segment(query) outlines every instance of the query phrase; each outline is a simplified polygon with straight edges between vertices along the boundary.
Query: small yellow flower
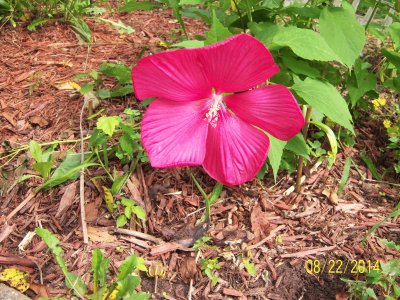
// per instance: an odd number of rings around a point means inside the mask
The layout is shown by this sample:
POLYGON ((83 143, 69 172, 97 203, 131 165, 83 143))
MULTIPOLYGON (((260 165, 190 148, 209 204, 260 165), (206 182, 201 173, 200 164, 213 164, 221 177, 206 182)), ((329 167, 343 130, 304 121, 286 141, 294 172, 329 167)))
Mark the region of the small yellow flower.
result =
POLYGON ((378 102, 380 106, 382 106, 386 105, 386 99, 382 96, 378 98, 378 102))
POLYGON ((372 101, 372 103, 374 107, 374 109, 380 108, 378 107, 380 106, 378 100, 379 99, 376 99, 372 101))
POLYGON ((390 120, 386 119, 383 121, 383 126, 386 128, 390 128, 392 124, 390 120))

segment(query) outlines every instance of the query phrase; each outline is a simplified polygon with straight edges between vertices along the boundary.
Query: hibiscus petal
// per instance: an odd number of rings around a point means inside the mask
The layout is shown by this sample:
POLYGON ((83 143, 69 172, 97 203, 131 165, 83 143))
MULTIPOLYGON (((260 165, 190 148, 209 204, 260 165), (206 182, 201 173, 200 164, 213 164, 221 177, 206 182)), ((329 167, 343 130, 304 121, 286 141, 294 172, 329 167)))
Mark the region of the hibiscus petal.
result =
POLYGON ((189 101, 198 100, 210 97, 212 91, 212 87, 204 73, 203 67, 199 57, 199 52, 195 49, 183 49, 173 51, 165 52, 149 56, 141 59, 132 71, 132 78, 136 97, 140 100, 152 97, 157 97, 177 101, 189 101))
POLYGON ((202 62, 210 82, 215 89, 217 93, 237 92, 247 90, 257 85, 262 83, 280 70, 274 62, 272 55, 262 43, 250 35, 244 34, 240 34, 232 37, 221 42, 198 50, 202 52, 202 62))
POLYGON ((203 166, 206 171, 211 177, 224 184, 231 185, 241 184, 254 178, 264 163, 269 149, 269 139, 263 132, 246 123, 236 116, 225 110, 220 112, 217 126, 214 128, 210 126, 208 132, 206 154, 203 166))
POLYGON ((160 99, 152 102, 149 106, 143 118, 141 130, 142 142, 149 156, 150 162, 153 167, 163 168, 181 166, 185 166, 202 165, 205 154, 205 148, 207 136, 208 124, 203 120, 205 111, 205 103, 201 101, 179 102, 160 99))
POLYGON ((246 122, 261 128, 280 140, 289 140, 300 131, 304 124, 304 118, 297 102, 287 87, 275 84, 262 87, 242 93, 231 95, 223 98, 227 105, 236 115, 246 122))

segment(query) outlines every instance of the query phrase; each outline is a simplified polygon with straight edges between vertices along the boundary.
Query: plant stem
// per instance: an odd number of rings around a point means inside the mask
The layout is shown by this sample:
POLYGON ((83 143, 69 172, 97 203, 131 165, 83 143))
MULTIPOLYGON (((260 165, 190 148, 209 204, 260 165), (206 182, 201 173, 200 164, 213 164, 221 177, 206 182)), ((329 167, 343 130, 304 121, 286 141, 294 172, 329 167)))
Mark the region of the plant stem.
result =
MULTIPOLYGON (((296 185, 295 190, 298 194, 300 192, 301 186, 301 179, 303 171, 304 159, 303 155, 299 157, 297 172, 296 185)), ((312 110, 312 107, 308 105, 305 118, 305 124, 303 130, 303 136, 305 140, 306 140, 310 122, 312 110)))
POLYGON ((380 0, 376 1, 376 2, 371 15, 368 20, 365 26, 365 29, 366 31, 375 14, 377 9, 378 9, 379 3, 380 5, 381 0, 380 0))
POLYGON ((211 196, 207 197, 205 200, 206 207, 205 214, 205 218, 208 223, 210 223, 211 209, 211 205, 217 201, 218 200, 223 188, 223 186, 221 183, 217 182, 212 191, 211 196))
POLYGON ((245 27, 244 22, 242 16, 242 14, 240 10, 236 1, 237 0, 233 0, 234 6, 235 4, 236 9, 238 12, 239 16, 243 31, 244 34, 245 32, 245 27))

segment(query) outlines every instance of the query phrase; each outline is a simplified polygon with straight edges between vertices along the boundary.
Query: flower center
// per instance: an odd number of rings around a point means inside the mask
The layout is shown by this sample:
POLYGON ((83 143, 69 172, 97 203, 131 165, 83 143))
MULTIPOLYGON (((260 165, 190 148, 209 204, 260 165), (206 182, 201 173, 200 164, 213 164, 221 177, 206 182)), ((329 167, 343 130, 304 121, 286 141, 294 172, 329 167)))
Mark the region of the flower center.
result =
POLYGON ((204 121, 208 122, 214 129, 217 125, 218 119, 218 112, 221 108, 223 95, 214 94, 214 92, 211 99, 211 104, 205 116, 204 121))

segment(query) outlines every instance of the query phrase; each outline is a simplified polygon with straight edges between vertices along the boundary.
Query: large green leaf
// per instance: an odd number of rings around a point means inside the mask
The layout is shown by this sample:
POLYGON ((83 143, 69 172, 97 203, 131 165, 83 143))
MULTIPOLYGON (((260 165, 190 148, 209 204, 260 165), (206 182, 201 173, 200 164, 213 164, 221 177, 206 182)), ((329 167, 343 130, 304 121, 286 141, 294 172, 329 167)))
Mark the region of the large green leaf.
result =
POLYGON ((309 153, 306 142, 302 134, 300 133, 299 133, 286 143, 285 149, 289 150, 295 153, 296 154, 307 158, 309 153))
POLYGON ((400 48, 400 24, 399 22, 395 22, 390 25, 388 29, 392 39, 394 46, 394 48, 400 48))
POLYGON ((355 63, 354 68, 352 75, 348 77, 347 82, 347 86, 349 93, 351 102, 353 107, 354 107, 360 98, 367 92, 371 90, 375 90, 376 86, 376 82, 375 75, 371 73, 369 73, 368 69, 371 65, 358 59, 355 63))
POLYGON ((311 60, 324 61, 337 61, 341 62, 340 58, 336 55, 326 42, 321 36, 320 34, 310 29, 299 28, 291 26, 287 27, 281 27, 276 31, 275 35, 272 39, 272 45, 276 47, 277 46, 284 47, 286 46, 292 49, 295 54, 305 59, 311 60))
POLYGON ((352 117, 347 106, 346 102, 341 95, 336 89, 335 87, 328 83, 316 80, 307 77, 304 81, 298 82, 292 86, 293 90, 310 105, 318 110, 335 122, 351 131, 354 135, 354 130, 352 124, 352 117))
POLYGON ((154 2, 146 1, 139 2, 137 1, 129 1, 123 6, 119 8, 120 11, 131 12, 131 11, 144 10, 151 10, 159 6, 159 4, 154 2))
POLYGON ((277 175, 281 161, 284 147, 285 149, 286 142, 278 139, 270 135, 268 135, 268 136, 270 140, 270 149, 268 155, 268 159, 273 171, 274 180, 276 181, 277 175))
POLYGON ((384 48, 381 50, 383 55, 387 58, 389 62, 393 64, 397 69, 400 69, 400 53, 399 53, 395 51, 390 51, 385 48, 384 48))
POLYGON ((205 41, 205 45, 208 45, 213 44, 219 41, 221 41, 233 35, 232 34, 226 27, 223 26, 223 25, 218 19, 215 12, 213 10, 212 25, 209 32, 208 31, 207 37, 205 41))
POLYGON ((354 10, 351 4, 343 2, 343 7, 339 8, 335 7, 327 7, 323 9, 320 18, 320 33, 330 47, 337 55, 343 63, 347 65, 350 69, 361 52, 365 43, 365 33, 363 28, 356 18, 354 10))

